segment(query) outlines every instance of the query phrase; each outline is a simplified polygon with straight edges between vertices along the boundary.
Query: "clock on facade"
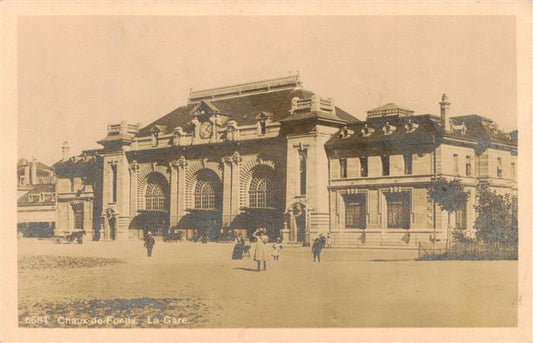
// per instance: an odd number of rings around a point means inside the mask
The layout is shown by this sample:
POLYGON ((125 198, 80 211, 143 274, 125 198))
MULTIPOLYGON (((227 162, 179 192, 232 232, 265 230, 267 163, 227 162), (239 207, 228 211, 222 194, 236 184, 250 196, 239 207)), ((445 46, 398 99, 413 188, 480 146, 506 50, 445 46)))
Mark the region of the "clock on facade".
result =
POLYGON ((200 127, 200 129, 199 134, 202 139, 210 138, 212 134, 212 127, 210 123, 208 122, 203 122, 200 127))

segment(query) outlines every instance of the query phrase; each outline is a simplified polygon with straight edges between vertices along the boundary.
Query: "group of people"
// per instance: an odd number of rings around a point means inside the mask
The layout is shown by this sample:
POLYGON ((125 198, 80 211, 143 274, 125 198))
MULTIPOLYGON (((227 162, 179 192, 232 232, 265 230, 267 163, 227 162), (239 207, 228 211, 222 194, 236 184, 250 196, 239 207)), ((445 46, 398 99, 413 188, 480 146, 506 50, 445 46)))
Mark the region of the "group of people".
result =
MULTIPOLYGON (((274 261, 278 261, 283 247, 280 239, 278 238, 273 244, 269 245, 269 238, 265 228, 259 228, 252 234, 256 241, 253 254, 253 258, 257 263, 257 271, 261 271, 261 265, 266 272, 267 262, 271 256, 274 261)), ((243 256, 249 256, 250 246, 247 246, 241 232, 235 238, 235 243, 232 255, 232 259, 239 260, 243 258, 243 256)), ((313 255, 313 262, 320 262, 321 250, 327 246, 327 239, 323 234, 319 234, 319 237, 315 238, 311 247, 313 255)), ((155 240, 152 233, 150 231, 146 234, 144 245, 147 250, 147 256, 150 257, 155 244, 155 240)))
MULTIPOLYGON (((253 258, 257 263, 257 271, 261 271, 261 265, 266 272, 267 262, 271 256, 274 261, 279 260, 280 254, 282 247, 281 240, 278 238, 272 245, 268 246, 269 239, 265 228, 259 228, 252 235, 256 241, 253 254, 253 258)), ((250 246, 245 245, 245 241, 242 235, 239 233, 235 238, 235 243, 232 255, 232 259, 239 260, 243 258, 243 256, 249 256, 250 246)), ((315 238, 311 247, 313 258, 313 262, 320 262, 320 258, 322 250, 327 247, 328 240, 322 233, 316 238, 315 238)))
MULTIPOLYGON (((253 258, 257 263, 257 271, 261 271, 261 266, 263 267, 263 271, 266 271, 267 265, 267 259, 268 261, 271 255, 274 261, 279 260, 280 252, 282 248, 281 240, 278 238, 272 245, 266 244, 269 242, 269 238, 264 228, 259 228, 252 234, 256 241, 253 254, 253 258)), ((239 260, 244 256, 249 254, 250 246, 245 245, 244 239, 240 233, 235 237, 235 245, 233 250, 232 259, 239 260)))

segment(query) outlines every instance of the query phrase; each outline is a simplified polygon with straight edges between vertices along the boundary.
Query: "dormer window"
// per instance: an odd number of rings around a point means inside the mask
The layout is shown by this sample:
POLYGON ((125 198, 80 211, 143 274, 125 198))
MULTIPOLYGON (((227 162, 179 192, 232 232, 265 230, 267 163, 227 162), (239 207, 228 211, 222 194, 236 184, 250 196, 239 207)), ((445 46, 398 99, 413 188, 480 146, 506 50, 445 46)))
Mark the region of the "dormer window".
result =
POLYGON ((263 111, 262 111, 256 116, 256 120, 258 120, 258 134, 264 135, 265 133, 266 135, 267 121, 272 117, 272 113, 263 111))
POLYGON ((339 137, 342 138, 347 138, 354 132, 349 130, 348 129, 347 127, 343 127, 340 131, 339 133, 339 137))
POLYGON ((385 127, 384 125, 383 129, 382 129, 385 135, 389 135, 393 134, 396 130, 396 127, 392 125, 389 124, 389 122, 386 122, 385 127))
POLYGON ((409 119, 407 123, 406 123, 404 127, 406 132, 407 133, 411 133, 415 131, 419 126, 420 125, 414 122, 410 119, 409 119))
POLYGON ((160 133, 165 131, 166 127, 167 126, 159 125, 155 125, 151 130, 152 135, 152 139, 151 140, 152 146, 158 146, 159 142, 159 137, 160 133))
POLYGON ((369 127, 368 128, 368 124, 364 124, 366 125, 360 131, 363 137, 368 137, 372 135, 375 130, 373 128, 369 127))

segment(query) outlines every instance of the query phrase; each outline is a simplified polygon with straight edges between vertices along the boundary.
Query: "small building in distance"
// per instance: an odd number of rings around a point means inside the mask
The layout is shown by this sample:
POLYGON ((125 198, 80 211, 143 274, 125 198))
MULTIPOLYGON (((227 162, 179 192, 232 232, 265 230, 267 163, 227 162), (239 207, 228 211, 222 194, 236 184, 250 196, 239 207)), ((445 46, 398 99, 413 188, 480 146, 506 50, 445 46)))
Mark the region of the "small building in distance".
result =
POLYGON ((18 182, 17 187, 17 224, 19 235, 27 237, 50 237, 54 235, 54 231, 56 219, 55 194, 55 174, 52 168, 34 159, 30 161, 24 159, 20 159, 17 164, 17 178, 18 182))

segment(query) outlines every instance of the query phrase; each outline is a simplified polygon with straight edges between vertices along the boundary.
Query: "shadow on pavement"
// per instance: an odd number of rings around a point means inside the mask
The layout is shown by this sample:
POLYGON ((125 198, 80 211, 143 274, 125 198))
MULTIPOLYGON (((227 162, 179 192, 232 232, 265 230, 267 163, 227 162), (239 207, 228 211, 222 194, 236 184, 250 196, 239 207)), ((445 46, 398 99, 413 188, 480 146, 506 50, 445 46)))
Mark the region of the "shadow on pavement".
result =
POLYGON ((248 271, 253 272, 257 272, 257 269, 253 268, 252 268, 236 267, 232 269, 234 269, 248 271))

